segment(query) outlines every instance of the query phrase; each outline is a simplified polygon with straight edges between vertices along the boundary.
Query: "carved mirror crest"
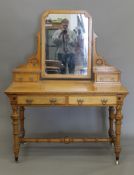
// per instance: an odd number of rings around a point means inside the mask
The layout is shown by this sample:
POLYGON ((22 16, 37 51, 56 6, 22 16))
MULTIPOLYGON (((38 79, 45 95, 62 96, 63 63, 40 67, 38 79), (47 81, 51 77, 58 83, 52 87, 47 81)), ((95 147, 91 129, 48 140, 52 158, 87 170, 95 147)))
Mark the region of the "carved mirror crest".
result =
POLYGON ((87 12, 83 11, 76 11, 70 10, 66 11, 62 10, 50 10, 43 13, 41 23, 41 77, 44 78, 73 79, 81 78, 85 78, 91 79, 91 72, 92 38, 92 18, 87 12))

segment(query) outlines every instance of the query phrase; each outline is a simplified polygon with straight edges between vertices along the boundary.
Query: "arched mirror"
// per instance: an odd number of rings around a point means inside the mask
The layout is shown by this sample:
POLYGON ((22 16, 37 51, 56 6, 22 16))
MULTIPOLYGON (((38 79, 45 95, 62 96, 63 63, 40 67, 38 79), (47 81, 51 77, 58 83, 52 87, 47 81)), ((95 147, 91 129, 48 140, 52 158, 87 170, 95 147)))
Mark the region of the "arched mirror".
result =
POLYGON ((91 65, 92 45, 92 18, 87 12, 83 11, 75 11, 71 10, 67 11, 59 10, 50 10, 43 13, 41 23, 41 78, 66 79, 75 79, 79 78, 90 79, 91 77, 91 65))

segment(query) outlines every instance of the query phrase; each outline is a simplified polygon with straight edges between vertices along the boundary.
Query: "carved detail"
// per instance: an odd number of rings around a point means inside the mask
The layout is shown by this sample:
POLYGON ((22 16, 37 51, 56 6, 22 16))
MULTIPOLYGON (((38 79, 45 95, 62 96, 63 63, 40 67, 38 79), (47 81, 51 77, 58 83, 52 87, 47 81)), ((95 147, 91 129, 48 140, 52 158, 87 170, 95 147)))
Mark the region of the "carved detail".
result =
POLYGON ((13 110, 12 114, 11 118, 12 118, 13 129, 14 143, 13 149, 14 151, 15 160, 18 160, 19 149, 20 147, 19 132, 19 125, 18 121, 19 117, 18 113, 18 109, 17 105, 12 105, 12 112, 13 110))
POLYGON ((16 105, 17 103, 17 96, 15 95, 10 95, 8 96, 11 103, 11 105, 16 105))
POLYGON ((96 59, 96 65, 98 66, 102 66, 104 63, 103 59, 100 57, 96 59))
POLYGON ((36 55, 32 55, 28 60, 28 63, 30 63, 34 66, 38 65, 37 55, 36 57, 36 55))
POLYGON ((64 138, 64 142, 65 144, 69 144, 69 143, 73 142, 72 138, 67 136, 65 137, 64 138))
POLYGON ((124 101, 125 96, 121 95, 118 95, 117 98, 117 103, 119 104, 123 104, 123 99, 124 101))
POLYGON ((24 111, 26 109, 22 106, 20 106, 20 136, 23 138, 25 135, 24 122, 24 111))
POLYGON ((116 160, 119 160, 119 155, 121 151, 120 141, 121 127, 122 114, 121 109, 122 111, 122 104, 123 102, 122 97, 118 99, 118 103, 116 108, 116 112, 115 119, 116 119, 115 126, 115 131, 116 135, 115 142, 115 148, 116 160))
POLYGON ((115 108, 113 107, 109 107, 109 129, 108 134, 109 132, 109 137, 112 138, 112 142, 116 141, 115 140, 114 130, 113 125, 115 119, 115 115, 114 111, 115 113, 115 108))

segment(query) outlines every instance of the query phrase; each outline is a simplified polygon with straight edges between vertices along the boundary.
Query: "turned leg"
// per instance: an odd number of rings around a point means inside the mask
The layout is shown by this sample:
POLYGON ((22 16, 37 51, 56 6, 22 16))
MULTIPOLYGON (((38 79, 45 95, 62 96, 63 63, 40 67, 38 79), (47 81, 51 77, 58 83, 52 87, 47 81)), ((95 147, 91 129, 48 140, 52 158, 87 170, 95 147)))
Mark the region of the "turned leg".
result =
POLYGON ((114 111, 115 111, 114 107, 109 107, 109 129, 108 133, 110 138, 112 138, 112 142, 114 142, 114 130, 113 125, 115 117, 114 111))
POLYGON ((24 122, 24 109, 25 111, 24 106, 21 106, 19 110, 20 110, 20 136, 23 138, 25 135, 24 122))
POLYGON ((116 163, 117 165, 119 161, 119 157, 121 150, 120 140, 121 130, 121 125, 122 115, 121 108, 122 110, 122 105, 117 105, 116 110, 115 121, 116 119, 115 126, 115 135, 116 133, 115 142, 115 151, 116 159, 116 163))
POLYGON ((20 146, 19 137, 19 118, 18 109, 17 105, 12 105, 12 110, 13 110, 12 114, 11 118, 12 117, 13 132, 13 137, 14 141, 13 148, 15 159, 15 161, 18 161, 19 150, 20 146))

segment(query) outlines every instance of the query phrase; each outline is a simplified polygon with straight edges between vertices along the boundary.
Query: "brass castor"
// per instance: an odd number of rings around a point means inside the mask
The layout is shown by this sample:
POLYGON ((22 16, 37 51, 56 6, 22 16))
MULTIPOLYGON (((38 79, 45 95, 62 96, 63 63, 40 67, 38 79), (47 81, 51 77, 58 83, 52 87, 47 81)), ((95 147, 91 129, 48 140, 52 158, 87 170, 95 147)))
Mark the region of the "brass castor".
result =
POLYGON ((119 165, 119 161, 117 159, 116 161, 116 165, 119 165))
POLYGON ((116 165, 119 165, 119 158, 116 158, 116 163, 115 161, 116 165))

